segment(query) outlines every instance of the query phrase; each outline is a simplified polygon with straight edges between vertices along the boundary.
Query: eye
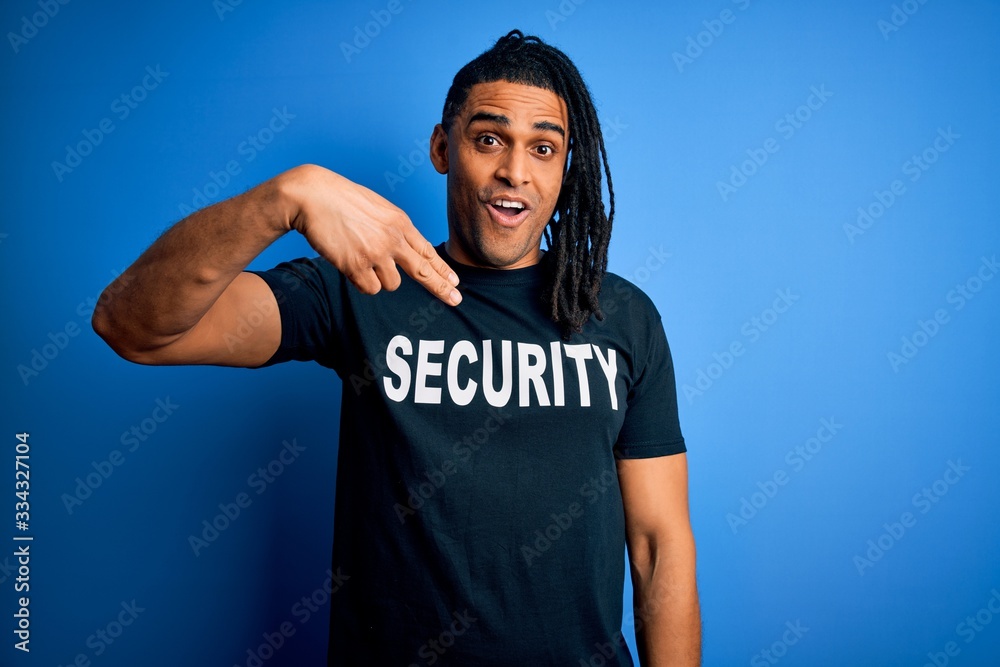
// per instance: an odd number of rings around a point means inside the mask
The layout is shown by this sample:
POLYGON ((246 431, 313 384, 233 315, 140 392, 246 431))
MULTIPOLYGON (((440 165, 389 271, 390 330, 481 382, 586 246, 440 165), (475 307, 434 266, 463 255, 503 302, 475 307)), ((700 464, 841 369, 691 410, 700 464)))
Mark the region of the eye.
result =
POLYGON ((550 157, 554 155, 556 151, 553 146, 544 144, 536 147, 536 151, 538 152, 541 157, 550 157))
POLYGON ((497 145, 497 138, 491 135, 482 135, 477 138, 477 142, 485 146, 493 146, 497 145))

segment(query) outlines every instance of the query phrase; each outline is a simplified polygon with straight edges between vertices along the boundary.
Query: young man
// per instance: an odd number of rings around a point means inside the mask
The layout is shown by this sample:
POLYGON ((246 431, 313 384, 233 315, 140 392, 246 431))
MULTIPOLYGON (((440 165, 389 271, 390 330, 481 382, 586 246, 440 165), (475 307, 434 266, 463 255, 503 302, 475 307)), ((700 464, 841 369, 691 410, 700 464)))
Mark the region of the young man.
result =
POLYGON ((614 203, 603 140, 590 94, 575 67, 561 51, 514 30, 457 73, 431 140, 431 161, 447 178, 449 239, 435 248, 422 237, 402 211, 372 192, 314 164, 297 167, 238 196, 199 211, 167 231, 119 280, 121 294, 101 301, 93 327, 124 358, 144 364, 208 364, 255 367, 291 360, 315 360, 343 378, 333 563, 350 578, 332 600, 329 665, 633 665, 620 631, 626 541, 635 595, 636 629, 642 665, 697 665, 701 657, 694 543, 688 515, 685 444, 678 424, 674 376, 668 344, 655 306, 637 288, 604 270, 614 203), (292 229, 304 235, 321 257, 288 262, 266 272, 244 270, 265 247, 292 229), (227 341, 251 311, 266 315, 236 347, 227 341), (601 168, 607 173, 611 213, 604 215, 601 168))

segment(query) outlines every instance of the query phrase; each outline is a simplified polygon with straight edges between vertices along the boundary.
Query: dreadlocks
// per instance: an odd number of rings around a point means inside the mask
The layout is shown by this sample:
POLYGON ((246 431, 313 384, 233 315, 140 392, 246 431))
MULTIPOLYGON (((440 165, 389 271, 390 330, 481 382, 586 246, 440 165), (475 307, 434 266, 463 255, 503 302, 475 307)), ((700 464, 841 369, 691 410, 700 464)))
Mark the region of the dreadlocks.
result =
POLYGON ((592 314, 603 320, 598 296, 607 265, 607 254, 614 212, 614 197, 606 150, 596 111, 588 89, 575 65, 563 52, 534 36, 525 36, 518 30, 512 30, 492 47, 467 64, 456 74, 446 97, 442 119, 442 127, 447 133, 461 109, 473 84, 501 81, 534 86, 553 92, 566 103, 569 120, 569 150, 566 173, 553 216, 544 232, 548 250, 543 260, 547 281, 542 297, 550 309, 552 320, 560 326, 564 340, 579 331, 592 314), (607 178, 609 210, 606 216, 602 198, 602 166, 607 178))

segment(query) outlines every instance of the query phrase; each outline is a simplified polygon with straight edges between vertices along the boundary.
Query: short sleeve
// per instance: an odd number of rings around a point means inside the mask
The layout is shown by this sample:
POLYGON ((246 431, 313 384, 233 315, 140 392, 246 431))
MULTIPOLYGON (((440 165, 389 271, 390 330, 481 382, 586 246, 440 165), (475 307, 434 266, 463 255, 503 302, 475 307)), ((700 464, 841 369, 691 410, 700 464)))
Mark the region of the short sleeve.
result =
POLYGON ((323 258, 300 258, 264 271, 250 271, 264 280, 272 290, 278 303, 281 325, 281 341, 277 351, 261 367, 293 360, 302 361, 314 360, 339 372, 343 367, 342 361, 341 328, 345 286, 340 273, 323 258))
POLYGON ((659 314, 654 309, 646 323, 636 323, 637 330, 646 332, 647 353, 644 364, 636 371, 637 378, 628 395, 626 416, 615 447, 615 457, 620 458, 648 458, 683 453, 686 449, 679 422, 675 376, 670 350, 659 314))

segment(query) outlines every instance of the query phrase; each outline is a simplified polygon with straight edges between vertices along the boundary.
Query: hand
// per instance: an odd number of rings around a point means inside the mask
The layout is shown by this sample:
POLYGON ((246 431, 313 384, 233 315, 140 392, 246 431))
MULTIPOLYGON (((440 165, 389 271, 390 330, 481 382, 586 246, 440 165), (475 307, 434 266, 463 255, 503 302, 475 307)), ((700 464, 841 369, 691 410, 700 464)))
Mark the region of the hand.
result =
POLYGON ((440 257, 430 242, 423 237, 403 211, 376 193, 329 170, 315 165, 303 165, 286 172, 288 179, 287 191, 295 203, 296 213, 289 222, 290 226, 303 235, 314 249, 338 269, 364 294, 374 294, 384 288, 390 291, 397 289, 401 282, 397 265, 439 299, 450 305, 457 305, 462 297, 456 288, 459 278, 440 257))

